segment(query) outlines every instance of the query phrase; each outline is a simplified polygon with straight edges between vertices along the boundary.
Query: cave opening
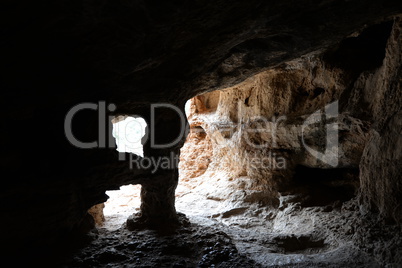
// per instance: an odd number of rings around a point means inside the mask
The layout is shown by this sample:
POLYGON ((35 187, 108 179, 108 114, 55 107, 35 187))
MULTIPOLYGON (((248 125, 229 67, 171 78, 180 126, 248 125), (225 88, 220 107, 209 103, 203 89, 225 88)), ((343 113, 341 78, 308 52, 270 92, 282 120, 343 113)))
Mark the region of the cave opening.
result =
POLYGON ((117 151, 121 153, 125 153, 126 152, 135 154, 142 157, 144 155, 143 148, 142 140, 145 135, 147 126, 146 122, 143 118, 139 117, 125 116, 116 116, 112 121, 113 125, 113 129, 112 134, 115 139, 117 147, 117 151))
MULTIPOLYGON (((141 202, 140 194, 141 190, 141 185, 137 184, 131 184, 127 185, 124 185, 115 190, 109 190, 104 193, 108 196, 108 200, 104 203, 96 205, 90 208, 89 213, 94 217, 96 224, 100 227, 110 230, 117 230, 127 219, 131 215, 139 210, 141 202)), ((147 125, 146 121, 142 117, 125 116, 121 115, 112 119, 113 128, 112 133, 117 147, 116 150, 121 153, 130 153, 142 157, 144 156, 143 145, 143 139, 145 136, 147 125)))
POLYGON ((109 197, 107 201, 104 204, 103 212, 104 218, 104 222, 100 225, 104 228, 111 230, 115 230, 121 227, 121 226, 127 219, 131 215, 139 211, 141 202, 140 194, 141 190, 141 185, 137 184, 130 184, 119 187, 119 190, 110 190, 105 192, 109 197))

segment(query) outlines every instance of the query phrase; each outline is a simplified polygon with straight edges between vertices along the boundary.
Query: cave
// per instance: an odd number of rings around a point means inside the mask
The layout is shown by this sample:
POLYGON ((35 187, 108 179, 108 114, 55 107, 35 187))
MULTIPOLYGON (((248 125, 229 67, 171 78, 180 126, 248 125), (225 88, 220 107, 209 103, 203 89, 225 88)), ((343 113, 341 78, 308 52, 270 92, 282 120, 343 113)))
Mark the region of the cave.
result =
POLYGON ((402 88, 402 2, 394 0, 346 1, 130 1, 34 1, 18 0, 1 2, 2 23, 1 60, 2 144, 1 163, 3 174, 1 193, 1 257, 15 266, 71 267, 402 267, 402 88), (108 215, 115 212, 113 207, 106 207, 120 188, 128 199, 136 198, 119 220, 105 227, 108 215), (135 146, 125 143, 119 138, 135 142, 135 146))

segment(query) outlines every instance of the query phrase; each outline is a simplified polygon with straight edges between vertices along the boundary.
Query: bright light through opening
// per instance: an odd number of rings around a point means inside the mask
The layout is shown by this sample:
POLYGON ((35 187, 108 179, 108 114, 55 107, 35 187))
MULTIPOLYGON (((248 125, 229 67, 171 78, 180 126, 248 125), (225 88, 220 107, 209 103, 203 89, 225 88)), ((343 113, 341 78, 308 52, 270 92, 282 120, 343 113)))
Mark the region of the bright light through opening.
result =
POLYGON ((126 117, 120 116, 115 118, 112 122, 113 122, 113 129, 112 136, 116 139, 117 151, 122 152, 134 153, 135 154, 143 157, 143 146, 141 142, 142 137, 145 135, 145 131, 147 124, 143 118, 126 117))
MULTIPOLYGON (((112 230, 118 229, 126 220, 129 216, 139 210, 140 204, 140 197, 141 185, 126 185, 119 188, 121 190, 109 191, 105 191, 109 198, 105 204, 103 211, 105 219, 104 228, 112 230)), ((122 152, 132 153, 143 157, 143 147, 141 140, 144 136, 146 132, 146 127, 147 125, 144 119, 139 117, 137 118, 126 116, 118 116, 112 120, 113 126, 113 130, 112 134, 115 139, 117 147, 117 151, 122 152)))
POLYGON ((189 117, 191 110, 191 105, 192 99, 189 99, 185 104, 185 113, 187 118, 189 117))
POLYGON ((121 227, 130 215, 139 211, 141 201, 140 197, 141 185, 126 185, 120 187, 120 190, 106 191, 106 194, 110 197, 105 204, 103 211, 105 219, 104 225, 103 227, 111 230, 115 230, 121 227))

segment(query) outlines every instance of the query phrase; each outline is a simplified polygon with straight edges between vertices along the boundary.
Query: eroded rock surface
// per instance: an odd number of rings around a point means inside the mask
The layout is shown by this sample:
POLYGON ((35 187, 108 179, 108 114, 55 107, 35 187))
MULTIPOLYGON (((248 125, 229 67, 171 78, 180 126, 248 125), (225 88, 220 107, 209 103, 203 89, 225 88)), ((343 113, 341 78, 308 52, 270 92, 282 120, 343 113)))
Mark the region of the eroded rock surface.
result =
MULTIPOLYGON (((183 155, 192 154, 191 165, 183 159, 181 180, 193 181, 195 186, 188 194, 177 200, 178 209, 196 219, 211 218, 228 225, 250 230, 247 235, 267 238, 270 231, 274 234, 285 232, 286 238, 275 238, 283 244, 282 250, 270 248, 270 252, 300 251, 309 245, 328 249, 336 261, 343 253, 349 261, 354 258, 360 259, 356 266, 372 265, 364 258, 364 248, 369 248, 369 252, 380 264, 400 262, 397 253, 401 241, 399 236, 385 239, 378 235, 365 247, 361 241, 367 241, 362 234, 374 232, 382 220, 391 220, 390 228, 397 232, 399 227, 391 222, 400 220, 400 188, 400 124, 399 119, 401 107, 400 40, 400 19, 396 18, 394 22, 380 25, 366 31, 339 45, 337 49, 328 51, 320 55, 311 55, 259 74, 234 87, 198 96, 191 100, 189 123, 194 128, 201 126, 205 133, 203 140, 211 142, 212 148, 204 147, 213 158, 205 173, 201 175, 191 169, 197 156, 203 157, 207 152, 191 151, 191 144, 199 144, 199 138, 189 134, 186 146, 182 148, 183 155), (352 44, 381 39, 382 46, 376 44, 362 52, 378 56, 365 64, 352 66, 348 64, 349 58, 340 58, 344 51, 354 50, 352 44), (320 113, 314 120, 324 120, 318 125, 308 121, 311 115, 334 103, 338 104, 334 120, 322 118, 320 113), (338 157, 335 167, 319 159, 306 149, 306 144, 317 150, 333 152, 338 157), (336 122, 339 138, 335 149, 326 138, 330 122, 336 122), (345 253, 348 243, 362 247, 354 257, 345 253), (368 209, 380 211, 383 219, 369 219, 368 209), (391 245, 394 253, 386 254, 377 243, 391 245), (379 34, 377 27, 382 27, 388 35, 379 34), (338 55, 338 65, 334 65, 331 58, 338 55), (266 227, 265 232, 255 231, 262 226, 266 227), (339 228, 346 228, 339 237, 339 228), (364 227, 358 227, 366 220, 364 227), (321 234, 321 240, 315 236, 321 234), (339 209, 345 206, 350 209, 339 209)), ((272 265, 266 258, 261 257, 261 264, 272 265)), ((315 257, 302 260, 300 265, 305 265, 315 257)), ((256 247, 261 247, 263 242, 257 238, 256 247)), ((228 227, 227 232, 239 236, 228 227)), ((278 247, 278 242, 268 242, 278 247)), ((247 250, 256 250, 250 245, 247 250)), ((287 259, 293 264, 298 261, 287 259)))
POLYGON ((373 118, 374 124, 370 131, 370 137, 364 151, 360 166, 362 187, 360 193, 362 199, 362 203, 366 208, 377 209, 386 217, 402 222, 402 190, 401 182, 402 152, 401 148, 402 140, 402 65, 402 23, 400 18, 396 20, 390 39, 389 38, 387 46, 387 53, 382 66, 373 74, 365 74, 357 83, 360 90, 361 98, 368 102, 368 109, 373 111, 373 118))

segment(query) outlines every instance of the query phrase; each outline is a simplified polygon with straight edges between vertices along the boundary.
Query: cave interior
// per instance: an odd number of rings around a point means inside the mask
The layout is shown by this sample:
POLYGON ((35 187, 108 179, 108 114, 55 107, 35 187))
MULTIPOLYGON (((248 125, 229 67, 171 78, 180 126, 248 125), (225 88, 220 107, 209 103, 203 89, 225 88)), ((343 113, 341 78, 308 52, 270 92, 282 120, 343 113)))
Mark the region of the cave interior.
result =
POLYGON ((1 60, 4 70, 0 73, 2 136, 1 166, 3 171, 1 193, 1 255, 16 265, 29 264, 53 267, 402 267, 402 49, 402 2, 393 0, 317 1, 260 1, 179 1, 101 1, 79 0, 36 1, 18 0, 1 2, 1 60), (103 214, 109 198, 107 191, 128 187, 135 187, 135 193, 126 192, 127 198, 136 197, 135 204, 127 205, 128 212, 111 225, 103 214), (131 139, 136 139, 136 150, 116 150, 117 136, 127 134, 127 125, 121 133, 113 128, 128 117, 137 127, 131 139))

